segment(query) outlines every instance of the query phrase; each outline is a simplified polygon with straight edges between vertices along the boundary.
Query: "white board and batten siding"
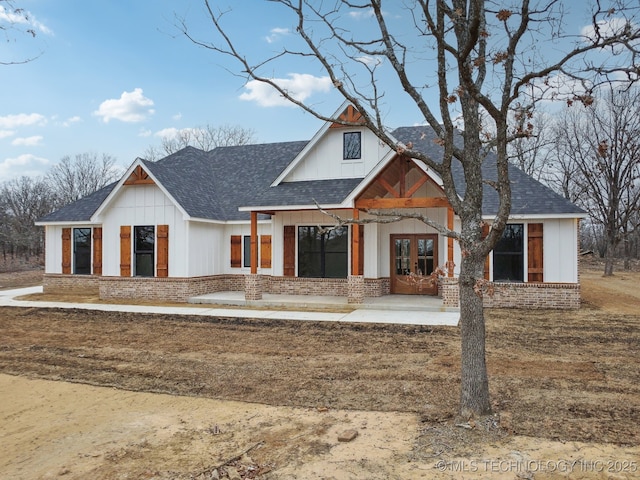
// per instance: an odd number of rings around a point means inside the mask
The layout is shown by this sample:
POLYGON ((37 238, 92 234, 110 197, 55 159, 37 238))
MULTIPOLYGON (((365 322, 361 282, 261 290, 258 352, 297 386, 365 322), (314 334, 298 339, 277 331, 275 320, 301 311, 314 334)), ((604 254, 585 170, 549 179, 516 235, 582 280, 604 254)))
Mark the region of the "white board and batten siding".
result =
MULTIPOLYGON (((186 258, 187 246, 187 226, 182 213, 164 193, 156 185, 137 185, 123 187, 117 195, 103 212, 101 220, 103 228, 103 276, 120 276, 120 227, 124 225, 132 226, 132 235, 134 226, 148 226, 169 225, 169 276, 174 277, 188 276, 187 267, 188 263, 184 261, 176 261, 176 259, 186 258)), ((132 249, 134 241, 132 237, 132 249)))
MULTIPOLYGON (((579 277, 576 259, 578 255, 578 227, 576 218, 558 219, 511 219, 508 223, 524 224, 524 235, 523 260, 525 276, 524 282, 527 281, 528 252, 527 248, 528 240, 528 224, 543 223, 543 278, 545 283, 578 283, 579 277)), ((456 248, 454 260, 458 266, 460 262, 460 249, 456 248)), ((493 278, 493 253, 490 253, 490 277, 493 278)), ((455 273, 459 275, 459 267, 455 268, 455 273)))
POLYGON ((373 133, 367 129, 353 128, 337 128, 328 130, 321 140, 312 147, 286 177, 285 182, 346 178, 364 178, 375 166, 389 151, 389 147, 381 143, 373 133), (343 160, 343 133, 361 131, 361 159, 343 160))

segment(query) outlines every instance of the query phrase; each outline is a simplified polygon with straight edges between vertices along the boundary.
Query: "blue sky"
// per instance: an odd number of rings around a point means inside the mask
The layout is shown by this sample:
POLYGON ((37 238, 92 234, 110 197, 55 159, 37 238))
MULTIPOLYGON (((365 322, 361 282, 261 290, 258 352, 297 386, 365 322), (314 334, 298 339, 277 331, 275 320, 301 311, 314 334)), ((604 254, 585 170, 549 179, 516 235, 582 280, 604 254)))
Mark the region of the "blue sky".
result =
MULTIPOLYGON (((35 38, 9 32, 7 42, 0 42, 0 62, 8 62, 37 57, 24 64, 0 65, 2 88, 0 92, 0 183, 18 176, 43 174, 64 156, 90 152, 115 156, 121 166, 127 167, 151 145, 159 146, 163 132, 201 126, 238 125, 254 131, 257 142, 269 142, 310 139, 321 126, 320 121, 294 107, 283 105, 266 90, 245 88, 243 79, 231 72, 238 72, 238 64, 192 43, 179 31, 177 18, 184 18, 190 30, 200 39, 213 38, 202 0, 14 0, 14 4, 28 11, 35 38)), ((241 49, 258 58, 295 41, 291 24, 268 2, 257 0, 227 1, 235 10, 224 23, 241 49)), ((342 100, 321 77, 324 73, 310 63, 282 66, 275 76, 285 80, 328 114, 339 107, 342 100)), ((398 114, 390 117, 391 127, 416 124, 421 118, 398 114)), ((405 21, 400 10, 389 14, 399 22, 405 21)), ((346 20, 350 27, 358 28, 358 16, 346 20)), ((402 107, 402 100, 389 98, 389 104, 402 107)))
MULTIPOLYGON (((251 98, 242 99, 251 92, 243 88, 244 80, 228 71, 238 67, 226 59, 192 43, 177 28, 176 16, 185 17, 190 28, 203 34, 208 28, 201 0, 168 1, 164 0, 16 0, 15 5, 29 11, 36 35, 33 39, 26 35, 15 35, 11 42, 0 47, 0 61, 17 61, 40 55, 26 64, 0 65, 2 88, 0 92, 0 182, 22 175, 36 175, 44 173, 63 156, 88 152, 105 153, 117 157, 119 165, 128 166, 151 145, 159 146, 161 133, 167 129, 178 129, 202 126, 237 125, 254 130, 257 142, 266 142, 310 139, 322 123, 295 108, 284 106, 260 106, 265 99, 265 92, 253 92, 251 98)), ((255 52, 280 38, 288 26, 280 24, 272 8, 260 8, 265 2, 253 1, 252 20, 236 27, 230 23, 234 31, 251 32, 251 36, 243 34, 244 44, 255 52)), ((325 91, 317 93, 318 101, 327 102, 331 114, 341 103, 342 99, 325 91)), ((319 83, 315 76, 298 78, 299 85, 312 93, 319 83)))

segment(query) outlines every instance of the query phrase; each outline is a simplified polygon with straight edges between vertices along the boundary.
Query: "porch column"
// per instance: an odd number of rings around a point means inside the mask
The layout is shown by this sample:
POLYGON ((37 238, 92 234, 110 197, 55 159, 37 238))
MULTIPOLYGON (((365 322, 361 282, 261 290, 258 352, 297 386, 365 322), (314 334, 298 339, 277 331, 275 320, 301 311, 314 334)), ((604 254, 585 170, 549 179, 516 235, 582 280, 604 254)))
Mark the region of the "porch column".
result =
MULTIPOLYGON (((361 304, 364 302, 365 292, 365 285, 363 272, 360 271, 360 265, 361 261, 360 254, 360 231, 362 227, 360 224, 355 223, 352 225, 351 250, 351 275, 348 276, 348 304, 361 304)), ((359 219, 359 210, 354 208, 352 212, 352 217, 355 221, 359 219)))
POLYGON ((257 222, 257 217, 258 213, 254 211, 251 211, 250 243, 250 271, 252 275, 257 274, 258 258, 258 245, 257 222))
POLYGON ((348 275, 348 304, 360 304, 364 303, 365 293, 365 283, 363 275, 348 275))
POLYGON ((250 225, 250 275, 245 275, 245 301, 258 300, 262 299, 262 287, 261 276, 257 274, 258 260, 258 246, 257 223, 258 212, 252 211, 250 215, 251 224, 250 225))
MULTIPOLYGON (((448 236, 447 241, 447 257, 446 268, 448 277, 454 277, 454 239, 448 236)), ((449 207, 447 210, 447 228, 452 231, 454 228, 454 213, 453 208, 449 207)))
POLYGON ((245 300, 249 301, 254 300, 262 300, 262 280, 261 275, 254 274, 245 275, 245 300))
MULTIPOLYGON (((352 226, 351 247, 351 275, 361 275, 364 273, 359 271, 360 259, 360 229, 363 227, 355 222, 352 226)), ((359 219, 359 210, 354 208, 353 210, 352 217, 355 221, 359 219)))

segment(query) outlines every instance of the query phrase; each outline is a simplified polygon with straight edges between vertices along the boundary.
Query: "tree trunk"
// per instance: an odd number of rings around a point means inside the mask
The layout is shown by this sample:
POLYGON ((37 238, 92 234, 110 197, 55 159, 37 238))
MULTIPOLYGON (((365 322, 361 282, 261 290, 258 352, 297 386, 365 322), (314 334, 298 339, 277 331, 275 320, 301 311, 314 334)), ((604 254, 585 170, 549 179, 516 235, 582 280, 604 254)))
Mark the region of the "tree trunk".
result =
POLYGON ((460 415, 465 419, 491 414, 491 409, 485 355, 485 322, 482 297, 476 294, 475 289, 477 279, 482 279, 484 270, 484 259, 469 256, 462 259, 459 279, 461 343, 461 382, 460 415))
POLYGON ((631 269, 631 249, 629 237, 627 232, 625 232, 624 241, 623 239, 624 251, 624 263, 623 267, 625 271, 630 271, 631 269))
POLYGON ((615 258, 615 252, 617 245, 615 238, 612 238, 611 234, 607 234, 605 252, 605 258, 604 275, 605 277, 613 275, 615 258))

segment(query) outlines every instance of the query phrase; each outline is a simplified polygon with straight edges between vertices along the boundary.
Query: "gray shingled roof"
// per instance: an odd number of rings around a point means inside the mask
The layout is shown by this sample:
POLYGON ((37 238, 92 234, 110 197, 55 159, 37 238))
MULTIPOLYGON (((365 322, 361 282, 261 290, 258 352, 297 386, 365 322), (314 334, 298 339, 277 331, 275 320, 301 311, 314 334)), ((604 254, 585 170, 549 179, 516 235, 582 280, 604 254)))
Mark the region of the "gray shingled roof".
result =
POLYGON ((156 163, 144 162, 146 167, 185 210, 191 217, 224 221, 249 219, 249 213, 237 211, 241 205, 251 205, 260 192, 266 189, 303 148, 307 141, 223 147, 219 147, 207 153, 192 147, 188 147, 156 163))
MULTIPOLYGON (((240 206, 260 207, 313 205, 314 200, 324 205, 341 203, 361 182, 362 178, 285 182, 273 187, 269 186, 306 145, 306 141, 219 147, 208 153, 190 146, 156 162, 141 161, 145 167, 191 217, 222 221, 247 220, 250 213, 237 211, 240 206)), ((512 214, 583 214, 582 210, 548 188, 527 175, 513 165, 510 169, 512 185, 512 214)), ((40 222, 88 221, 113 189, 116 182, 88 196, 42 218, 40 222)), ((442 149, 433 141, 435 136, 432 130, 426 127, 401 127, 391 133, 395 138, 404 143, 413 142, 416 149, 420 149, 436 160, 442 156, 442 149)), ((497 194, 487 185, 483 205, 484 213, 491 214, 497 210, 497 194)), ((495 164, 489 156, 483 166, 487 178, 496 178, 495 164)), ((465 186, 460 162, 454 162, 454 179, 457 185, 465 186)))
POLYGON ((37 221, 39 222, 51 223, 56 222, 66 222, 89 221, 91 217, 111 192, 118 182, 114 182, 91 194, 77 201, 67 205, 43 217, 37 221))
MULTIPOLYGON (((537 214, 585 214, 583 210, 549 188, 526 174, 516 166, 510 164, 509 173, 512 189, 512 201, 511 214, 515 215, 524 214, 532 215, 537 214)), ((392 132, 393 137, 405 144, 412 142, 415 149, 425 153, 437 162, 443 156, 442 147, 435 143, 436 135, 430 127, 400 127, 392 132)), ((486 184, 483 190, 483 214, 496 214, 498 207, 498 196, 496 191, 486 184)), ((497 170, 494 155, 488 155, 483 164, 483 178, 490 180, 497 180, 497 170)), ((459 188, 459 195, 464 196, 465 184, 463 171, 460 162, 454 161, 452 166, 454 181, 459 188)))

